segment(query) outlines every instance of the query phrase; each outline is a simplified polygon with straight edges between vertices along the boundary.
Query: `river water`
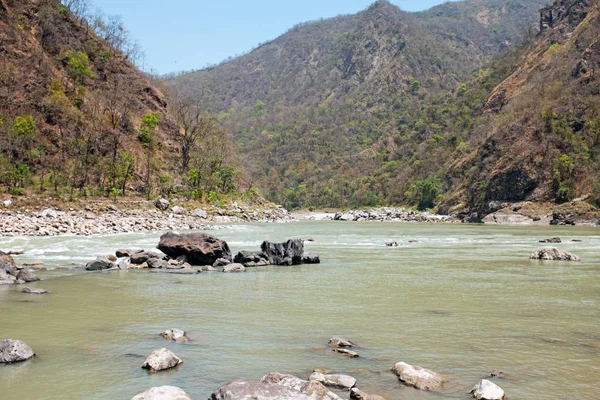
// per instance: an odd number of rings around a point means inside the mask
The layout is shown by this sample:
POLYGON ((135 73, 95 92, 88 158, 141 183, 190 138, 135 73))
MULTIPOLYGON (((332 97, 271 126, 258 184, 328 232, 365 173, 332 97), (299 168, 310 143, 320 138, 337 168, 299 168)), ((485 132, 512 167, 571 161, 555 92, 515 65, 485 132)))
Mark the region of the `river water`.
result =
MULTIPOLYGON (((18 338, 31 345, 38 356, 28 362, 0 367, 0 400, 78 399, 101 400, 127 399, 153 386, 178 385, 195 399, 207 399, 213 390, 237 376, 257 380, 271 371, 290 373, 306 379, 314 367, 355 376, 361 389, 393 399, 469 399, 469 389, 493 370, 502 370, 510 378, 496 381, 511 399, 600 399, 600 230, 580 227, 524 227, 309 221, 289 224, 263 224, 227 227, 210 233, 227 240, 233 251, 257 249, 262 240, 281 241, 290 238, 314 238, 305 248, 321 253, 321 265, 256 268, 244 274, 203 273, 196 276, 174 276, 136 271, 89 273, 78 270, 38 273, 44 281, 31 285, 52 291, 46 296, 21 295, 19 287, 0 287, 0 338, 18 338), (423 392, 401 386, 389 369, 400 360, 453 376, 452 380, 441 393, 423 392), (542 246, 537 240, 556 236, 564 238, 560 248, 582 256, 582 263, 529 261, 529 254, 542 246), (168 347, 184 361, 176 370, 153 374, 139 368, 147 355, 157 348, 168 347), (351 360, 327 350, 327 340, 337 334, 359 343, 361 358, 351 360), (176 327, 186 330, 193 341, 189 345, 166 342, 158 334, 163 330, 176 327), (403 242, 399 248, 385 247, 385 241, 403 242)), ((18 263, 42 259, 48 267, 74 265, 123 247, 155 248, 160 232, 99 237, 0 238, 0 249, 24 248, 27 254, 16 257, 18 263)))

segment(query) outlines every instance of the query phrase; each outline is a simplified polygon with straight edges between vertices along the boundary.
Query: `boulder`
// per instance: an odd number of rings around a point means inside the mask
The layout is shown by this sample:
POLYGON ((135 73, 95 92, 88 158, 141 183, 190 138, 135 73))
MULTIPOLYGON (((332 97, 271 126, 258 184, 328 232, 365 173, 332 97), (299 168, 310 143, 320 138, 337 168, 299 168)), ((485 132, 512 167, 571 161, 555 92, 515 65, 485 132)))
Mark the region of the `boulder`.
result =
POLYGON ((330 391, 322 384, 316 381, 306 381, 292 375, 274 372, 267 375, 262 378, 261 383, 274 384, 288 388, 309 396, 313 399, 340 399, 339 397, 330 391))
POLYGON ((119 269, 124 270, 128 269, 130 264, 129 265, 129 261, 127 259, 123 259, 119 261, 118 265, 117 265, 119 269))
POLYGON ((159 372, 157 371, 167 370, 175 367, 182 363, 181 359, 180 359, 174 354, 166 348, 161 348, 163 349, 156 350, 146 359, 142 366, 145 369, 149 369, 153 372, 159 372))
POLYGON ((238 379, 230 382, 216 389, 211 395, 210 400, 274 400, 313 400, 315 399, 297 390, 288 388, 274 383, 265 383, 238 379))
POLYGON ((144 251, 141 249, 118 249, 115 254, 119 258, 127 257, 131 257, 132 255, 141 253, 144 251))
POLYGON ((505 394, 503 390, 499 386, 488 380, 482 379, 470 392, 475 399, 482 400, 505 400, 505 394))
POLYGON ((360 355, 356 352, 349 350, 345 348, 333 348, 332 350, 337 353, 341 354, 349 358, 358 358, 359 356, 360 355))
POLYGON ((205 210, 199 209, 195 209, 194 211, 193 209, 192 215, 198 218, 206 219, 208 216, 207 212, 205 210))
POLYGON ((40 278, 32 272, 24 269, 20 271, 19 272, 16 277, 17 281, 29 282, 33 282, 41 280, 40 279, 40 278))
POLYGON ((227 242, 223 241, 205 233, 196 233, 180 235, 172 232, 168 232, 161 236, 158 248, 163 252, 172 258, 176 259, 181 256, 186 256, 188 262, 194 265, 212 265, 218 259, 223 258, 229 260, 233 258, 227 242))
POLYGON ((133 397, 131 400, 192 400, 192 398, 186 394, 183 390, 177 387, 169 386, 163 386, 161 387, 155 387, 148 390, 133 397))
POLYGON ((29 345, 19 340, 7 339, 0 342, 0 363, 11 363, 25 361, 33 357, 35 354, 29 345))
MULTIPOLYGON (((9 207, 13 204, 12 200, 8 199, 8 200, 3 201, 3 203, 2 203, 4 207, 9 207)), ((0 8, 4 7, 1 4, 0 3, 0 8)))
POLYGON ((234 258, 234 262, 242 264, 247 267, 253 267, 269 265, 269 261, 267 255, 260 251, 256 252, 248 251, 240 251, 234 258))
POLYGON ((130 256, 130 260, 131 264, 138 265, 140 265, 148 262, 148 260, 156 258, 156 259, 160 259, 161 257, 160 255, 154 252, 146 251, 143 252, 134 254, 130 256))
POLYGON ((189 340, 184 330, 178 329, 170 329, 161 333, 160 336, 167 340, 171 340, 180 343, 187 343, 189 340))
POLYGON ((283 243, 273 243, 266 241, 262 243, 261 248, 262 252, 267 256, 270 264, 275 265, 284 265, 288 266, 301 264, 304 251, 304 244, 302 239, 293 239, 283 243))
POLYGON ((231 260, 223 259, 219 259, 215 261, 212 266, 216 268, 221 267, 228 265, 232 263, 231 260))
POLYGON ((154 204, 158 209, 162 211, 166 211, 169 207, 170 206, 170 202, 166 199, 162 198, 155 200, 154 204))
POLYGON ((109 254, 105 256, 106 259, 112 262, 114 262, 118 261, 118 259, 115 255, 109 254))
POLYGON ((188 213, 186 209, 180 206, 175 206, 171 208, 172 213, 176 215, 187 215, 187 213, 188 213))
POLYGON ((302 257, 302 263, 305 264, 319 264, 320 262, 320 257, 318 253, 311 252, 309 253, 304 253, 302 257))
POLYGON ((398 377, 401 382, 408 386, 411 386, 417 389, 427 391, 434 390, 440 390, 449 379, 448 377, 443 375, 419 366, 413 366, 403 362, 399 362, 394 366, 392 370, 398 377))
POLYGON ((26 287, 24 287, 21 292, 23 293, 30 294, 34 294, 38 295, 50 293, 47 290, 39 288, 37 289, 26 287))
POLYGON ((357 388, 352 388, 350 394, 350 399, 355 400, 387 400, 381 396, 373 394, 368 394, 364 392, 357 388))
POLYGON ((95 260, 87 263, 85 269, 88 271, 97 271, 109 269, 115 267, 114 263, 109 260, 105 257, 99 257, 95 260))
POLYGON ((333 338, 329 339, 328 345, 331 347, 338 348, 346 347, 351 348, 349 347, 353 347, 356 345, 354 343, 346 339, 339 337, 331 337, 333 338))
MULTIPOLYGON (((0 251, 0 269, 5 264, 11 267, 15 270, 17 269, 17 266, 12 256, 4 252, 0 251)), ((7 271, 7 272, 12 274, 12 273, 7 271)))
POLYGON ((554 237, 556 238, 552 238, 541 240, 540 239, 539 243, 551 243, 555 244, 562 243, 562 240, 558 237, 554 237))
POLYGON ((149 268, 158 269, 162 269, 160 268, 166 269, 169 267, 169 263, 167 261, 157 258, 149 258, 147 262, 149 268))
POLYGON ((223 272, 228 273, 241 273, 246 271, 246 269, 243 264, 233 263, 223 267, 223 272))
POLYGON ((535 252, 530 256, 530 259, 548 260, 563 261, 581 261, 580 257, 577 256, 568 252, 559 250, 555 248, 549 249, 542 249, 535 252))
POLYGON ((55 218, 59 215, 58 214, 55 210, 49 209, 45 209, 40 213, 40 217, 47 218, 55 218))
POLYGON ((313 372, 309 378, 309 380, 320 382, 322 384, 327 387, 333 387, 341 389, 348 390, 352 389, 356 384, 356 379, 353 377, 348 375, 334 374, 324 374, 317 372, 313 372))

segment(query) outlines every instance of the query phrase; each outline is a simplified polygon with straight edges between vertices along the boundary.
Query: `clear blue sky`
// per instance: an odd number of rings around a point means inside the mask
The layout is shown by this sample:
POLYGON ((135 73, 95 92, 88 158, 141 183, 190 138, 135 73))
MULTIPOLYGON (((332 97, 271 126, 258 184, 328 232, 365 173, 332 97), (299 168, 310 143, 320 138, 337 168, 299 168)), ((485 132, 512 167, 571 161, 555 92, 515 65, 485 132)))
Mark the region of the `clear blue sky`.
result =
MULTIPOLYGON (((374 0, 231 0, 227 1, 189 0, 89 0, 93 5, 107 14, 117 14, 121 15, 133 38, 140 43, 146 54, 143 68, 148 71, 152 69, 160 74, 200 68, 250 50, 258 44, 276 38, 298 23, 343 14, 351 14, 367 8, 374 0)), ((407 11, 416 11, 425 9, 444 2, 443 0, 391 0, 392 3, 407 11)))

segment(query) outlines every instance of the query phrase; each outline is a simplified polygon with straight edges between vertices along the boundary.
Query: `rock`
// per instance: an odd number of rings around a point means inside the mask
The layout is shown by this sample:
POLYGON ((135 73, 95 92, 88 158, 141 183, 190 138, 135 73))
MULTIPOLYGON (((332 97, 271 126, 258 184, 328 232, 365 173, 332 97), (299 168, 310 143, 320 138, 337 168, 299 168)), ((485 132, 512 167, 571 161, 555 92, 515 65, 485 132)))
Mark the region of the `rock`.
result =
POLYGON ((114 267, 116 265, 110 261, 105 257, 99 257, 95 260, 87 263, 85 269, 88 271, 95 271, 106 270, 114 267))
POLYGON ((8 200, 3 201, 3 203, 2 203, 4 207, 9 207, 13 204, 12 200, 8 199, 8 200))
POLYGON ((167 261, 157 258, 149 258, 147 262, 149 268, 157 269, 161 269, 162 268, 166 269, 169 267, 169 263, 167 261))
POLYGON ((40 217, 47 218, 55 218, 59 215, 58 214, 55 210, 49 209, 45 209, 40 213, 40 217))
POLYGON ((25 251, 21 249, 11 249, 5 254, 12 255, 21 255, 25 253, 25 251))
POLYGON ((262 378, 261 383, 274 384, 285 387, 292 390, 295 390, 301 393, 309 396, 313 399, 340 399, 339 397, 330 391, 322 384, 316 381, 306 381, 292 375, 274 372, 267 375, 262 378))
POLYGON ((412 366, 404 362, 400 362, 394 365, 392 370, 398 377, 401 382, 408 386, 411 386, 417 389, 426 391, 435 390, 439 390, 444 386, 442 385, 450 379, 448 377, 419 366, 412 366))
POLYGON ((223 268, 222 267, 204 266, 199 266, 200 270, 206 272, 222 272, 223 268))
POLYGON ((25 361, 33 357, 35 354, 29 345, 19 340, 7 339, 0 342, 0 363, 11 363, 25 361))
POLYGON ((187 210, 184 208, 180 206, 175 206, 171 208, 171 211, 176 215, 187 215, 187 210))
POLYGON ((166 211, 169 207, 170 206, 170 202, 166 199, 162 198, 155 200, 154 204, 158 209, 162 211, 166 211))
POLYGON ((205 210, 199 209, 195 209, 194 211, 193 209, 192 215, 198 218, 206 219, 208 216, 207 212, 205 210))
POLYGON ((318 253, 311 252, 309 253, 304 253, 302 257, 302 263, 305 264, 319 264, 320 262, 320 257, 318 253))
POLYGON ((329 339, 328 345, 331 347, 338 348, 344 348, 342 347, 350 348, 355 346, 356 345, 352 342, 343 338, 339 337, 331 337, 333 338, 329 339))
POLYGON ((309 378, 309 380, 313 380, 319 382, 325 386, 338 388, 348 390, 352 389, 356 384, 356 379, 351 376, 347 375, 335 374, 323 374, 318 372, 314 372, 309 378))
POLYGON ((180 343, 187 343, 189 340, 186 334, 183 330, 177 329, 170 329, 161 333, 160 336, 167 340, 171 340, 180 343))
POLYGON ((202 270, 195 269, 190 267, 186 267, 184 268, 175 270, 173 269, 169 269, 168 268, 167 273, 171 274, 188 275, 194 275, 202 272, 202 270))
POLYGON ((215 267, 222 267, 228 265, 232 263, 230 260, 224 259, 217 259, 212 266, 215 267))
POLYGON ((180 359, 174 354, 166 348, 161 348, 163 349, 156 350, 147 358, 141 368, 149 369, 153 372, 156 372, 173 368, 177 366, 182 363, 181 359, 180 359))
POLYGON ((35 289, 27 287, 24 287, 21 292, 23 293, 40 295, 49 293, 47 290, 43 289, 35 289))
POLYGON ((332 350, 337 353, 341 354, 349 358, 358 358, 359 356, 360 355, 356 352, 343 348, 333 348, 332 350))
POLYGON ((350 394, 350 399, 357 400, 387 400, 381 396, 372 394, 368 394, 364 392, 357 388, 352 388, 350 394))
POLYGON ((123 270, 127 270, 128 269, 130 265, 128 261, 125 259, 123 259, 119 261, 118 265, 117 265, 119 269, 123 270))
POLYGON ((223 258, 229 260, 233 258, 227 242, 223 241, 205 233, 196 233, 180 235, 172 232, 168 232, 161 236, 158 248, 163 252, 172 258, 176 258, 185 255, 188 261, 193 265, 212 265, 218 259, 223 258))
POLYGON ((4 269, 0 268, 0 286, 3 285, 11 285, 15 283, 16 279, 16 277, 7 273, 4 269))
POLYGON ((551 249, 542 249, 535 252, 530 256, 530 259, 548 260, 563 261, 581 261, 580 257, 570 253, 556 249, 555 247, 551 249))
POLYGON ((183 390, 177 387, 169 386, 164 386, 160 387, 156 387, 152 388, 147 391, 134 396, 131 400, 192 400, 192 398, 186 394, 183 390))
POLYGON ((277 384, 242 380, 238 379, 230 382, 214 391, 209 400, 299 400, 313 400, 315 399, 297 390, 288 388, 277 384))
POLYGON ((260 251, 256 252, 248 251, 240 251, 234 258, 234 262, 242 264, 247 267, 255 267, 269 265, 269 261, 267 255, 260 251))
POLYGON ((44 262, 40 260, 38 260, 31 262, 23 263, 23 266, 29 267, 30 266, 39 266, 44 265, 44 262))
POLYGON ((395 241, 391 242, 386 243, 386 246, 391 247, 398 247, 398 243, 395 241))
POLYGON ((17 266, 13 258, 8 254, 4 252, 0 251, 0 267, 1 269, 3 264, 6 264, 11 267, 15 270, 17 269, 17 266))
POLYGON ((300 239, 293 239, 283 243, 271 243, 267 241, 263 242, 261 246, 261 250, 265 254, 272 265, 297 265, 302 263, 302 258, 304 251, 304 242, 300 239))
POLYGON ((131 264, 138 265, 140 265, 148 262, 148 260, 153 259, 160 259, 161 257, 160 255, 154 252, 146 251, 143 252, 134 254, 130 256, 130 260, 131 264))
POLYGON ((112 262, 116 262, 118 259, 115 255, 109 254, 105 256, 106 259, 112 262))
POLYGON ((228 273, 241 273, 246 271, 246 269, 243 264, 233 263, 223 267, 223 272, 228 273))
POLYGON ((482 379, 470 392, 475 399, 482 400, 501 400, 505 399, 505 394, 503 390, 497 385, 488 380, 482 379))
POLYGON ((33 282, 38 281, 41 279, 32 272, 24 269, 24 270, 19 271, 19 272, 16 277, 17 281, 29 282, 33 282))
POLYGON ((118 258, 129 257, 133 256, 132 255, 141 253, 144 251, 141 249, 118 249, 115 254, 118 258))
POLYGON ((559 237, 555 237, 555 238, 546 239, 538 241, 540 242, 538 243, 554 243, 554 244, 558 243, 562 243, 562 241, 559 237))

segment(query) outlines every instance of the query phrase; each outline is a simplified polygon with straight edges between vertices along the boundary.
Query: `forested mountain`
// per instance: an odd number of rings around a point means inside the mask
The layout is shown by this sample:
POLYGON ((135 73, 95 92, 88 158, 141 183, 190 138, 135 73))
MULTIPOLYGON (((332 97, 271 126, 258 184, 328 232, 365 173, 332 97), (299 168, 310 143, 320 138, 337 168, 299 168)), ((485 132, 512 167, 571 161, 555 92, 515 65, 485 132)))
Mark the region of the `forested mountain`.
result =
POLYGON ((269 198, 292 207, 336 207, 420 202, 424 186, 432 185, 435 193, 450 189, 445 183, 447 168, 455 159, 474 150, 477 142, 470 137, 474 122, 485 104, 486 94, 469 90, 467 86, 473 75, 490 86, 510 71, 513 59, 507 57, 493 72, 491 61, 537 33, 540 8, 547 4, 547 0, 471 0, 448 3, 421 13, 406 13, 384 0, 380 0, 358 14, 298 25, 282 36, 231 62, 167 80, 167 84, 191 99, 201 99, 205 106, 218 113, 220 120, 232 133, 240 156, 245 158, 251 175, 269 198))
POLYGON ((59 196, 117 195, 129 192, 151 196, 183 186, 199 197, 209 191, 222 192, 232 190, 233 169, 225 164, 228 154, 228 142, 214 119, 192 107, 168 107, 168 99, 132 64, 140 50, 125 35, 126 30, 118 18, 91 14, 89 4, 84 0, 0 0, 0 186, 15 196, 33 190, 59 196), (182 149, 187 139, 188 165, 182 165, 182 149), (188 132, 182 130, 182 118, 188 120, 188 132))

